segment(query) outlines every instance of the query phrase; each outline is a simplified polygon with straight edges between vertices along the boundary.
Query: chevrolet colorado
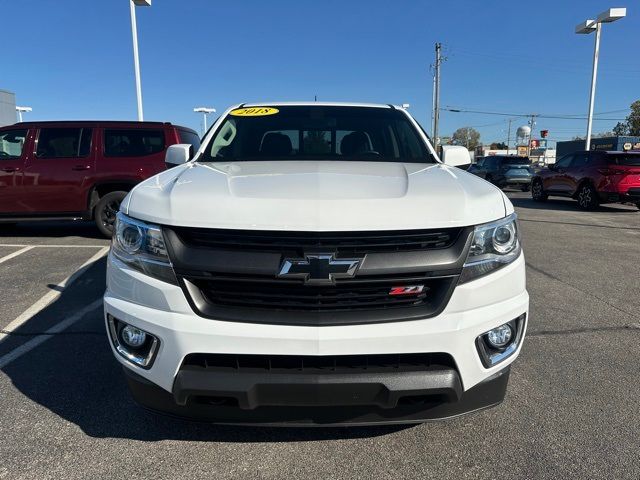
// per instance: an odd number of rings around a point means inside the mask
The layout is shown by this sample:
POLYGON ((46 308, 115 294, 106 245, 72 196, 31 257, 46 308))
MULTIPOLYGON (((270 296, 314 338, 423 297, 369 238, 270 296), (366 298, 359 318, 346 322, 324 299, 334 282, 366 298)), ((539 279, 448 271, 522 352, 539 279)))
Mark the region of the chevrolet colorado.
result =
POLYGON ((512 204, 497 187, 457 167, 469 163, 469 152, 461 147, 444 147, 441 160, 424 131, 405 109, 389 105, 314 103, 241 104, 230 108, 217 120, 196 152, 191 145, 175 144, 167 150, 166 163, 175 166, 137 185, 121 203, 108 261, 107 288, 104 298, 105 323, 115 357, 123 366, 133 398, 148 409, 189 418, 223 423, 347 425, 412 422, 450 417, 500 404, 505 395, 511 364, 520 352, 528 319, 528 297, 519 228, 512 204))

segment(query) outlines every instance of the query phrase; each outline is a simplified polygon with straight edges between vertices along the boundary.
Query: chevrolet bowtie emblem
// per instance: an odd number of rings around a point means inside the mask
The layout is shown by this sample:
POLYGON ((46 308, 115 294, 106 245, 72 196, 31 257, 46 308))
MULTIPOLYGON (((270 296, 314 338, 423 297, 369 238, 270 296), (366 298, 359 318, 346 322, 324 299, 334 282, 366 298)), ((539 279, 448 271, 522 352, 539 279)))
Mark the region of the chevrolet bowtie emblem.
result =
POLYGON ((350 278, 354 276, 363 259, 336 259, 334 254, 305 254, 305 258, 301 259, 287 258, 284 259, 277 277, 280 278, 298 278, 303 280, 306 284, 325 285, 330 285, 335 283, 335 279, 346 278, 350 278))

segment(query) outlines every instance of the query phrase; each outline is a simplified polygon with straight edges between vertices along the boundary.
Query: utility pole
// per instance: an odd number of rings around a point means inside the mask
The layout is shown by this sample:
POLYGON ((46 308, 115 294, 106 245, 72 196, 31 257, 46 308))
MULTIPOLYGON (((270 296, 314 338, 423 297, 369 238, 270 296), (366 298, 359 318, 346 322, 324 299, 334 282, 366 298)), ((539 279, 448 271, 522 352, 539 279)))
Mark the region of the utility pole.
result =
POLYGON ((440 69, 442 60, 441 51, 441 43, 435 43, 435 80, 434 91, 435 91, 434 100, 434 114, 433 139, 435 148, 437 149, 439 142, 439 121, 440 99, 440 69))
POLYGON ((434 118, 435 110, 435 105, 436 85, 436 81, 435 72, 433 72, 433 65, 431 65, 429 70, 432 70, 432 99, 431 122, 431 135, 432 139, 434 139, 435 125, 435 116, 434 118))
POLYGON ((527 156, 530 156, 531 152, 531 145, 535 124, 535 118, 538 114, 531 114, 530 126, 531 128, 529 136, 528 143, 527 156))
POLYGON ((508 129, 507 148, 507 155, 509 154, 510 142, 510 138, 511 126, 513 119, 509 119, 508 122, 508 129))

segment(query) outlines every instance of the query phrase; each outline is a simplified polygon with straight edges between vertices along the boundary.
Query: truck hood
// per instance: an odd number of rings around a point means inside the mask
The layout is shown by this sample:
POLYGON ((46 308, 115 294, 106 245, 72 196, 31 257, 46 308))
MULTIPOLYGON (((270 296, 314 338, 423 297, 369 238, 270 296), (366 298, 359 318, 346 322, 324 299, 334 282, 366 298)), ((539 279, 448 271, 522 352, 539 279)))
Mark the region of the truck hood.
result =
POLYGON ((202 163, 194 162, 170 169, 146 180, 134 188, 122 204, 124 213, 136 218, 159 224, 213 228, 308 231, 351 231, 419 229, 474 225, 501 218, 512 212, 512 206, 501 191, 487 182, 462 170, 440 164, 368 162, 311 161, 260 161, 254 162, 202 163))

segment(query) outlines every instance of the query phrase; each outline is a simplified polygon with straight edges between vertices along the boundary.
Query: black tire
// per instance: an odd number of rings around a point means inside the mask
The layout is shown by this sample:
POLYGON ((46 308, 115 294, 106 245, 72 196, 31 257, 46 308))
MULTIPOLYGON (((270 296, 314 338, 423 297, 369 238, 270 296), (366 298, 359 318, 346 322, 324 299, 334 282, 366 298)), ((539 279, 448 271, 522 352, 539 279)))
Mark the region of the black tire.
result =
POLYGON ((94 219, 97 227, 104 236, 111 238, 113 231, 113 226, 117 212, 119 211, 120 204, 127 194, 127 192, 121 191, 114 191, 102 196, 94 208, 94 219))
POLYGON ((528 192, 530 189, 531 185, 530 184, 526 184, 521 186, 521 191, 524 192, 528 192))
POLYGON ((578 202, 578 207, 582 210, 587 210, 587 211, 596 209, 599 205, 599 201, 597 193, 594 187, 589 183, 583 183, 578 189, 576 194, 576 198, 578 202))
POLYGON ((537 202, 544 202, 548 200, 548 195, 544 192, 543 185, 541 180, 534 180, 531 185, 531 189, 532 199, 537 202))

